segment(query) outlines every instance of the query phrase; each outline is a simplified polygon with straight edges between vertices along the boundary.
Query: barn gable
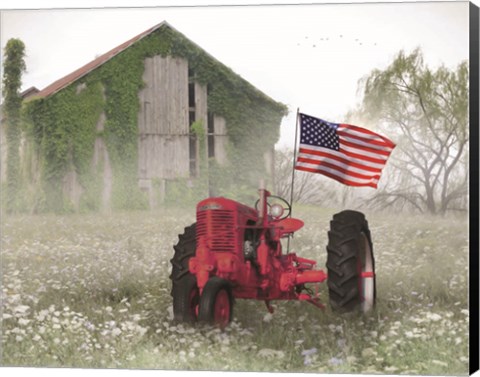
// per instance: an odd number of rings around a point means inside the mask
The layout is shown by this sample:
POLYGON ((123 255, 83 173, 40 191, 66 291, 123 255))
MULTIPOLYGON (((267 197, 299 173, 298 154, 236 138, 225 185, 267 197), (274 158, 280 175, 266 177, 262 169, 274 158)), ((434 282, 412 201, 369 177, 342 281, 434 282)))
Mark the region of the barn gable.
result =
POLYGON ((26 108, 31 120, 31 133, 37 155, 44 161, 43 188, 46 198, 46 208, 67 202, 75 209, 137 208, 145 205, 145 196, 149 205, 153 206, 162 201, 169 192, 168 186, 176 189, 193 188, 205 195, 224 186, 253 181, 266 174, 264 155, 270 160, 273 146, 278 139, 281 118, 286 114, 286 107, 268 97, 214 58, 169 25, 164 22, 142 33, 43 89, 28 101, 26 108))

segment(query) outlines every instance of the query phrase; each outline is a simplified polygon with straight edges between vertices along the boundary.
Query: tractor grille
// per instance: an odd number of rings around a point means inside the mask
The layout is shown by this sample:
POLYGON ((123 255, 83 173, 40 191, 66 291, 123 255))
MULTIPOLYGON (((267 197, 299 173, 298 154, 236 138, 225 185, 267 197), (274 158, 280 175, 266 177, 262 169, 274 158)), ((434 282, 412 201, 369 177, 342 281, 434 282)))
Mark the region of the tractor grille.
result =
POLYGON ((235 234, 235 219, 233 211, 225 210, 208 210, 197 212, 197 221, 196 230, 197 244, 200 237, 205 236, 208 248, 214 252, 234 252, 236 239, 235 234))

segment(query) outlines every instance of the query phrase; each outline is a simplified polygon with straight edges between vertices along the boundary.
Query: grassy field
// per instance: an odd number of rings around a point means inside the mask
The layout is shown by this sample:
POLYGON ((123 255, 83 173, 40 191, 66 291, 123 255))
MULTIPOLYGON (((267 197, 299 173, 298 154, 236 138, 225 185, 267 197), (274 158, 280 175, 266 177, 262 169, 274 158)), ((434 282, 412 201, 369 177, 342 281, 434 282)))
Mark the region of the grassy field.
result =
MULTIPOLYGON (((414 374, 468 374, 468 224, 466 218, 403 217, 396 215, 367 213, 373 238, 377 272, 377 308, 371 315, 338 315, 328 308, 323 312, 307 303, 293 302, 275 302, 275 314, 268 314, 263 302, 237 300, 232 324, 225 330, 177 325, 173 322, 169 275, 173 246, 184 227, 194 221, 194 211, 166 209, 161 211, 111 215, 33 216, 3 217, 1 240, 2 272, 2 366, 59 366, 97 368, 143 368, 207 370, 414 374)), ((295 207, 295 216, 304 220, 307 225, 295 236, 293 247, 299 255, 315 259, 324 267, 326 258, 327 231, 333 210, 295 207)), ((325 284, 320 289, 324 301, 329 302, 325 284)))

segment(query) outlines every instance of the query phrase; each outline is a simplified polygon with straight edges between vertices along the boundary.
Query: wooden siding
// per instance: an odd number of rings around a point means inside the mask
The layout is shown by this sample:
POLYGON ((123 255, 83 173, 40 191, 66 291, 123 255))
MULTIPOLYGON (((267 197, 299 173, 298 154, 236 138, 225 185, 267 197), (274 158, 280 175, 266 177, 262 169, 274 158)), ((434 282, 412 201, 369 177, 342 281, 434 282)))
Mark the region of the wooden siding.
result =
POLYGON ((215 136, 214 139, 215 159, 221 166, 227 162, 227 145, 228 139, 225 118, 215 115, 214 118, 214 132, 215 136))
MULTIPOLYGON (((195 118, 196 122, 201 122, 204 132, 205 136, 208 122, 207 94, 207 87, 195 82, 194 89, 195 87, 195 118)), ((208 138, 204 137, 204 144, 203 148, 204 152, 204 156, 200 156, 200 151, 203 149, 197 144, 197 149, 198 153, 197 160, 197 172, 199 172, 199 164, 201 159, 208 159, 208 146, 207 139, 208 138)), ((197 143, 199 143, 198 139, 197 143)))
POLYGON ((139 136, 138 147, 139 179, 173 179, 181 177, 187 177, 189 173, 189 135, 188 112, 188 61, 179 58, 155 56, 144 60, 145 69, 143 77, 146 86, 139 92, 140 108, 138 118, 139 136))

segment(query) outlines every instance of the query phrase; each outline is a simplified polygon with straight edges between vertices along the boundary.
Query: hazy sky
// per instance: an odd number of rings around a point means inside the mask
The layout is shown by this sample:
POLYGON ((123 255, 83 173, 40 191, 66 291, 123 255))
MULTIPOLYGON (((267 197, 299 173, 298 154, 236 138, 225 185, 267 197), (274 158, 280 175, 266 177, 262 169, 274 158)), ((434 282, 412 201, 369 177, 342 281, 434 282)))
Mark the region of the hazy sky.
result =
MULTIPOLYGON (((340 123, 344 114, 359 102, 357 92, 358 80, 375 68, 384 68, 401 48, 409 52, 419 45, 423 49, 427 63, 432 66, 443 64, 453 67, 463 60, 468 59, 468 2, 435 2, 431 3, 411 3, 288 5, 200 7, 179 8, 171 7, 125 9, 43 10, 4 10, 1 14, 1 43, 2 49, 9 38, 20 38, 26 45, 26 62, 28 71, 23 77, 23 90, 33 85, 40 89, 85 64, 99 55, 164 20, 272 98, 288 105, 292 113, 282 122, 280 146, 293 147, 294 121, 297 106, 302 112, 340 123)), ((116 1, 115 5, 152 4, 152 1, 116 1)), ((69 6, 89 6, 92 2, 68 1, 69 6)), ((51 6, 52 2, 30 2, 32 7, 51 6)), ((16 0, 17 8, 24 2, 16 0)), ((188 4, 178 0, 175 4, 188 4)), ((103 5, 113 4, 104 0, 103 5)))

